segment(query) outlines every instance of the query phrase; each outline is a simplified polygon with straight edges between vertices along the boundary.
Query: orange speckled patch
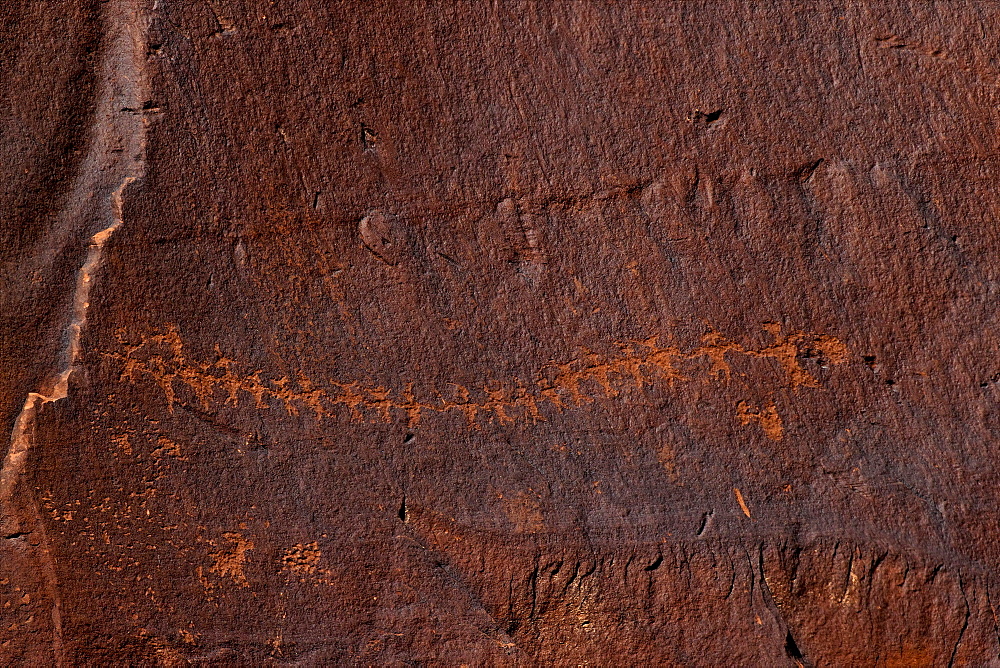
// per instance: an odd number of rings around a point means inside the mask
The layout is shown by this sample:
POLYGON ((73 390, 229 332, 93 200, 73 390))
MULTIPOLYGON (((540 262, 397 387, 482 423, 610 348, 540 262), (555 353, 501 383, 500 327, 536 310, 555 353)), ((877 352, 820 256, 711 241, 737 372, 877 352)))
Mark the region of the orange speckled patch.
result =
POLYGON ((249 586, 244 570, 246 559, 246 552, 255 548, 253 542, 236 533, 224 533, 223 538, 232 544, 230 549, 216 551, 209 554, 215 564, 208 570, 222 577, 227 577, 243 587, 249 586))
POLYGON ((743 400, 737 404, 736 416, 741 425, 746 425, 752 422, 758 422, 768 438, 775 441, 782 440, 784 431, 783 424, 776 407, 773 403, 763 408, 753 407, 743 400))

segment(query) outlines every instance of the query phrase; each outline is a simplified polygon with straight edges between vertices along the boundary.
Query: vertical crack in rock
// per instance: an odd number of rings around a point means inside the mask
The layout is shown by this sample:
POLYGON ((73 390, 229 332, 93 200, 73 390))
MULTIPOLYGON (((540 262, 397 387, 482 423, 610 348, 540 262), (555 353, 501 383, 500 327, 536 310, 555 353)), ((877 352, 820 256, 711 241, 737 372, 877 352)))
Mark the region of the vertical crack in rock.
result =
POLYGON ((146 36, 150 22, 149 0, 118 0, 104 5, 102 20, 104 32, 100 65, 100 92, 89 131, 88 154, 61 219, 69 219, 77 232, 68 238, 64 235, 65 220, 53 221, 54 230, 49 242, 50 254, 69 249, 81 233, 88 239, 85 259, 77 273, 74 291, 68 300, 69 312, 61 333, 66 343, 51 372, 37 391, 28 393, 12 430, 9 446, 0 471, 0 526, 4 536, 23 535, 37 531, 38 560, 45 573, 47 595, 52 603, 53 659, 58 666, 65 663, 62 641, 61 602, 57 586, 55 564, 41 519, 38 504, 28 490, 23 505, 15 498, 35 437, 35 424, 42 405, 67 398, 69 381, 80 355, 82 333, 86 323, 91 291, 102 262, 105 246, 115 231, 123 226, 123 199, 126 188, 144 175, 147 117, 132 110, 142 109, 148 89, 144 62, 146 36), (33 528, 21 531, 27 513, 32 514, 33 528))
POLYGON ((13 429, 9 448, 0 473, 0 503, 6 508, 12 496, 16 482, 20 476, 33 440, 32 428, 40 405, 60 400, 67 397, 69 380, 80 352, 81 334, 86 323, 90 292, 94 277, 101 264, 104 246, 113 233, 122 225, 123 190, 139 176, 126 176, 111 198, 113 223, 90 237, 85 263, 78 272, 72 304, 71 316, 65 330, 68 341, 64 352, 60 370, 53 375, 41 391, 29 393, 13 429))

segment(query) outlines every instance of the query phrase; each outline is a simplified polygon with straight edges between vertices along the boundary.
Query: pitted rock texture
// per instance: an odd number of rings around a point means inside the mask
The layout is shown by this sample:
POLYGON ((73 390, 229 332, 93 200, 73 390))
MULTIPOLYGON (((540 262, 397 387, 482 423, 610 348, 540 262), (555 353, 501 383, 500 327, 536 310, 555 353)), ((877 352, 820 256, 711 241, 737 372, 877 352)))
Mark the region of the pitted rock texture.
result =
POLYGON ((794 2, 405 2, 74 0, 61 3, 10 2, 0 13, 7 68, 0 87, 1 251, 0 402, 10 438, 0 475, 0 655, 5 665, 386 665, 983 666, 1000 664, 996 593, 1000 378, 996 305, 1000 289, 997 174, 1000 10, 994 2, 873 2, 807 6, 794 2))

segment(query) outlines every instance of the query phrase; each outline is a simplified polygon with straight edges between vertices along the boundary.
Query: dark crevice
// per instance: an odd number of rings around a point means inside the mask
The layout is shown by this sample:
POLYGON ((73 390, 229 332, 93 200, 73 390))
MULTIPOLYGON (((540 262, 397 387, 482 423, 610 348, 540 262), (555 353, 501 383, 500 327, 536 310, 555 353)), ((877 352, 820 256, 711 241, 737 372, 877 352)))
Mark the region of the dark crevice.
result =
POLYGON ((700 109, 695 109, 686 119, 688 122, 702 124, 707 126, 719 120, 724 110, 721 108, 710 112, 706 112, 700 109))
POLYGON ((817 169, 821 166, 824 161, 822 157, 796 170, 795 174, 798 179, 803 182, 810 181, 817 169))
MULTIPOLYGON (((793 637, 787 621, 781 611, 780 605, 775 598, 765 575, 764 554, 764 546, 760 544, 758 553, 756 574, 759 575, 761 594, 764 603, 770 610, 779 626, 786 631, 784 650, 787 656, 793 660, 801 668, 813 665, 806 658, 793 637)), ((755 572, 751 570, 751 577, 755 572)), ((850 574, 851 567, 847 570, 850 574)), ((748 560, 750 555, 748 551, 748 560)))
POLYGON ((404 493, 397 514, 398 518, 402 521, 406 523, 408 514, 407 512, 406 497, 404 493))
POLYGON ((709 112, 704 114, 704 119, 707 125, 719 120, 723 112, 722 108, 715 111, 709 112))
POLYGON ((710 520, 715 512, 710 511, 703 514, 701 522, 696 535, 700 537, 703 535, 707 528, 710 520))
POLYGON ((249 442, 254 437, 238 429, 220 421, 212 414, 208 412, 200 410, 186 403, 178 401, 176 405, 189 414, 219 431, 235 437, 239 437, 249 442))
POLYGON ((963 623, 956 640, 948 664, 948 668, 952 668, 955 664, 960 646, 963 640, 969 625, 969 621, 971 616, 971 610, 960 573, 958 577, 959 590, 963 599, 965 607, 965 611, 963 623))
POLYGON ((362 123, 360 133, 360 137, 363 150, 367 151, 374 150, 378 139, 378 133, 373 129, 362 123))
POLYGON ((804 661, 804 657, 798 647, 790 631, 787 630, 784 649, 787 655, 791 658, 801 663, 804 661))

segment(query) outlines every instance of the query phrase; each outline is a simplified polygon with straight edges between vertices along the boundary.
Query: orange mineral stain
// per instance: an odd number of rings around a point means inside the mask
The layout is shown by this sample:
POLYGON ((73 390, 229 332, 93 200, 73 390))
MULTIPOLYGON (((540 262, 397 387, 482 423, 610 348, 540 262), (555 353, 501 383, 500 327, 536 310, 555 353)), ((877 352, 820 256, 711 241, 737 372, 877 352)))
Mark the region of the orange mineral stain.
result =
POLYGON ((740 507, 747 518, 751 518, 751 514, 749 509, 740 490, 734 487, 733 490, 737 501, 740 507))

